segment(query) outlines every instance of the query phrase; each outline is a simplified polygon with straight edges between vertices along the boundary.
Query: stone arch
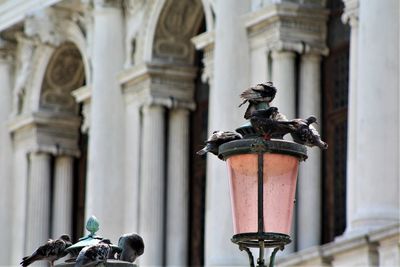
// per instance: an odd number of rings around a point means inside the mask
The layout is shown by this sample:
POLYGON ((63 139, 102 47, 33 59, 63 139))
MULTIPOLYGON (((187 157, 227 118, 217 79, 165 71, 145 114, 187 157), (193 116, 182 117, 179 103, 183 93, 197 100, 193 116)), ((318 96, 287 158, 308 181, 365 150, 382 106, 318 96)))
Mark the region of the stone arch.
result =
POLYGON ((74 44, 79 51, 82 58, 84 69, 85 75, 85 79, 89 84, 91 80, 91 66, 90 59, 87 53, 87 42, 85 37, 80 27, 74 22, 70 20, 63 20, 60 24, 64 26, 59 29, 60 35, 64 36, 65 40, 74 44))
MULTIPOLYGON (((63 20, 59 23, 64 27, 56 27, 57 33, 56 35, 59 39, 59 43, 56 47, 50 44, 44 44, 37 40, 35 41, 37 47, 32 59, 32 63, 35 67, 31 77, 30 90, 28 97, 30 104, 31 111, 38 111, 40 107, 43 85, 46 73, 50 61, 54 54, 58 49, 66 44, 71 47, 73 45, 79 54, 83 65, 84 78, 87 84, 91 82, 91 65, 89 56, 87 53, 87 41, 80 27, 74 22, 70 20, 63 20)), ((73 89, 79 88, 77 87, 73 89)))
POLYGON ((78 107, 71 93, 74 90, 84 85, 85 81, 84 66, 81 54, 77 47, 72 42, 64 42, 62 45, 55 49, 48 63, 46 71, 43 77, 43 81, 41 87, 41 91, 39 103, 39 110, 61 113, 73 114, 76 115, 78 111, 78 107))
POLYGON ((170 55, 164 50, 169 49, 177 55, 175 59, 180 58, 180 62, 184 61, 193 63, 193 57, 194 51, 190 51, 192 46, 190 40, 198 31, 204 17, 205 21, 206 31, 212 31, 214 28, 214 17, 211 5, 208 0, 191 0, 187 1, 171 0, 158 1, 148 7, 148 11, 149 19, 145 28, 144 38, 143 53, 145 62, 154 61, 154 59, 167 58, 171 59, 170 55), (185 26, 195 26, 186 29, 185 26), (183 12, 188 10, 187 15, 183 12), (196 21, 187 21, 192 19, 196 21), (172 31, 168 30, 174 28, 172 31))

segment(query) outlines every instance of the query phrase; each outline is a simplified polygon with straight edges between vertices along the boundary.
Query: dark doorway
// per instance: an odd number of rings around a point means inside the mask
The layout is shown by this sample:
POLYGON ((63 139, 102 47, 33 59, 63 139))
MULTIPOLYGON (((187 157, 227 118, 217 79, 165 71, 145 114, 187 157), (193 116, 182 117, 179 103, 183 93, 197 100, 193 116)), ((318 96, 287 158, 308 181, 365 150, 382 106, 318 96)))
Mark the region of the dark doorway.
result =
POLYGON ((204 142, 207 138, 209 89, 208 83, 203 82, 201 79, 201 73, 204 67, 202 63, 203 56, 203 52, 197 52, 196 57, 196 66, 198 66, 198 75, 197 75, 195 92, 196 110, 191 113, 190 124, 190 190, 189 235, 189 242, 190 246, 189 251, 189 266, 204 266, 204 239, 205 217, 205 202, 206 180, 206 158, 198 156, 195 152, 203 147, 204 142))
POLYGON ((330 9, 330 14, 328 24, 328 44, 330 52, 323 62, 323 102, 324 124, 323 131, 330 148, 325 152, 324 167, 324 174, 322 196, 323 203, 322 218, 322 243, 332 242, 335 237, 340 235, 344 232, 346 225, 346 165, 347 143, 347 121, 348 99, 349 59, 349 46, 350 30, 348 25, 344 25, 341 20, 341 16, 343 12, 344 6, 342 0, 329 0, 326 6, 330 9))

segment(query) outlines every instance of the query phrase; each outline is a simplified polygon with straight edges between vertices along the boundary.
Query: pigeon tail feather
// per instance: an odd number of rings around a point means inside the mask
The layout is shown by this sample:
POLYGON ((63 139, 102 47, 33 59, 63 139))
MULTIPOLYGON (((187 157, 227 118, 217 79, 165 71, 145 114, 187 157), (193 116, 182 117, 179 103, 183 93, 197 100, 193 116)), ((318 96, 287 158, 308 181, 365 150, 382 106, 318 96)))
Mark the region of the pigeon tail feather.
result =
POLYGON ((247 101, 247 99, 243 101, 238 107, 240 107, 246 103, 247 101))
POLYGON ((207 148, 204 148, 196 152, 196 154, 201 155, 203 155, 207 153, 209 151, 205 149, 207 148))
POLYGON ((28 266, 33 263, 36 259, 34 257, 30 256, 25 256, 27 257, 23 257, 22 262, 21 260, 20 265, 22 265, 24 267, 28 266))

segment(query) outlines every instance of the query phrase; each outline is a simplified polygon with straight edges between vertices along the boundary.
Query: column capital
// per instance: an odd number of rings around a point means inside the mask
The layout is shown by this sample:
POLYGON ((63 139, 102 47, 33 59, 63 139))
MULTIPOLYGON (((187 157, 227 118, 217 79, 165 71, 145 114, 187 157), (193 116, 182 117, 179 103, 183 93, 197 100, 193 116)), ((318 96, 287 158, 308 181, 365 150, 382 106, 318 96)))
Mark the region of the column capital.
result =
POLYGON ((45 154, 54 156, 67 157, 79 157, 80 153, 79 149, 73 149, 57 144, 55 145, 35 145, 28 150, 29 155, 34 154, 45 154))
POLYGON ((150 107, 157 106, 170 109, 179 110, 186 110, 191 111, 195 110, 196 106, 197 105, 193 102, 189 101, 184 101, 176 99, 172 97, 169 98, 153 97, 150 96, 143 100, 142 107, 150 107))
POLYGON ((288 50, 272 50, 271 52, 271 56, 273 59, 282 58, 294 58, 296 57, 296 53, 294 51, 288 50))
POLYGON ((42 156, 49 156, 52 154, 50 153, 44 149, 31 149, 33 150, 29 150, 28 153, 29 158, 32 159, 33 157, 42 156))
POLYGON ((162 106, 169 109, 182 109, 193 110, 197 107, 193 101, 185 101, 177 99, 173 97, 166 98, 158 97, 154 97, 150 96, 145 100, 144 105, 149 106, 162 106))
POLYGON ((343 23, 349 23, 351 27, 356 27, 358 26, 359 12, 359 0, 343 0, 343 1, 345 5, 344 13, 343 13, 341 18, 343 23))
POLYGON ((322 55, 320 53, 316 53, 308 52, 309 53, 302 54, 301 57, 302 60, 317 62, 321 62, 322 58, 322 55))

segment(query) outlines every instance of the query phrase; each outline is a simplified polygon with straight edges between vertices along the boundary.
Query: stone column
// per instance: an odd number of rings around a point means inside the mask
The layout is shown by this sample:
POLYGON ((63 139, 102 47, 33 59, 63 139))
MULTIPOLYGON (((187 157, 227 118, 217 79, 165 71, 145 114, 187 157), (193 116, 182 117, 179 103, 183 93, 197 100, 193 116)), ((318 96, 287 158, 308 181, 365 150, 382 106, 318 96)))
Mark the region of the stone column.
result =
MULTIPOLYGON (((298 218, 297 223, 297 238, 298 250, 302 250, 309 247, 319 245, 320 240, 321 208, 321 152, 319 148, 308 149, 308 158, 306 163, 300 164, 297 197, 298 218)), ((320 68, 321 56, 317 54, 305 54, 301 55, 300 70, 299 114, 299 117, 305 118, 313 114, 319 120, 318 122, 321 126, 321 101, 320 68)))
POLYGON ((169 115, 168 153, 168 164, 167 205, 166 260, 167 266, 187 266, 188 244, 188 225, 189 179, 188 175, 189 167, 188 155, 189 147, 189 110, 180 108, 170 110, 169 115))
POLYGON ((271 55, 272 57, 272 80, 278 91, 275 98, 272 103, 272 105, 278 107, 280 112, 284 114, 290 119, 296 117, 296 67, 295 65, 296 53, 291 51, 273 51, 271 55))
POLYGON ((356 115, 349 123, 356 126, 357 138, 355 148, 356 157, 355 162, 355 172, 357 177, 351 189, 354 203, 354 214, 351 218, 350 226, 351 232, 364 232, 390 224, 399 222, 400 215, 399 196, 399 129, 398 125, 400 112, 399 105, 399 1, 394 0, 386 1, 360 1, 358 54, 363 56, 357 57, 357 99, 356 108, 356 115))
POLYGON ((126 110, 126 163, 125 202, 124 232, 138 232, 139 216, 139 194, 140 190, 139 186, 140 168, 140 162, 143 160, 140 153, 141 151, 140 145, 141 141, 141 127, 142 129, 140 114, 140 107, 138 102, 132 100, 127 103, 126 110))
POLYGON ((28 183, 28 194, 26 228, 26 237, 25 254, 29 254, 35 251, 38 247, 38 245, 42 244, 48 240, 50 233, 50 181, 51 177, 50 154, 42 152, 32 152, 29 156, 30 161, 28 183))
POLYGON ((345 13, 343 15, 342 20, 349 23, 351 27, 350 42, 350 55, 349 78, 349 93, 347 139, 347 162, 346 166, 347 170, 346 179, 346 225, 346 233, 351 231, 351 223, 355 210, 355 197, 354 192, 356 192, 356 188, 354 188, 357 177, 355 168, 357 155, 356 149, 357 139, 357 129, 356 125, 357 117, 357 72, 358 50, 358 0, 354 1, 344 1, 346 5, 345 13))
POLYGON ((54 181, 53 202, 52 225, 52 237, 57 238, 63 234, 72 235, 72 215, 73 187, 73 166, 74 160, 72 156, 62 155, 56 157, 55 162, 55 174, 54 181))
POLYGON ((88 29, 93 40, 89 40, 92 63, 92 91, 90 120, 91 120, 88 151, 88 169, 85 217, 95 215, 101 223, 102 235, 117 238, 122 232, 124 221, 124 212, 120 211, 124 209, 125 197, 124 191, 125 185, 125 167, 123 158, 125 153, 125 117, 124 102, 117 75, 123 69, 124 55, 123 41, 124 37, 124 26, 122 10, 120 1, 94 1, 93 13, 88 15, 93 16, 93 28, 88 29))
MULTIPOLYGON (((0 80, 2 84, 0 88, 0 157, 0 225, 9 226, 12 224, 12 215, 13 209, 9 208, 13 205, 11 190, 12 164, 13 152, 11 136, 8 129, 8 121, 11 113, 12 93, 12 56, 11 51, 3 50, 0 42, 0 80)), ((12 240, 12 235, 7 226, 0 230, 0 243, 6 244, 10 244, 12 240)), ((10 264, 10 253, 6 250, 0 250, 0 265, 6 265, 10 264)))
MULTIPOLYGON (((239 94, 249 86, 249 67, 248 42, 244 25, 241 16, 250 10, 250 2, 239 0, 222 0, 216 2, 216 20, 214 62, 214 75, 213 86, 210 90, 209 107, 209 133, 215 130, 233 130, 244 123, 243 115, 245 110, 237 107, 240 103, 239 94)), ((233 227, 230 202, 228 177, 225 162, 221 161, 213 155, 209 155, 207 161, 206 201, 205 228, 205 266, 225 266, 248 265, 247 257, 240 253, 239 248, 230 241, 233 234, 233 227)))
POLYGON ((143 139, 141 151, 142 152, 140 191, 140 198, 139 231, 145 242, 146 246, 146 251, 140 259, 140 265, 145 266, 159 266, 163 265, 164 247, 164 228, 165 222, 164 217, 165 197, 164 199, 165 171, 165 121, 164 117, 165 113, 164 107, 157 105, 151 105, 143 107, 143 139))

